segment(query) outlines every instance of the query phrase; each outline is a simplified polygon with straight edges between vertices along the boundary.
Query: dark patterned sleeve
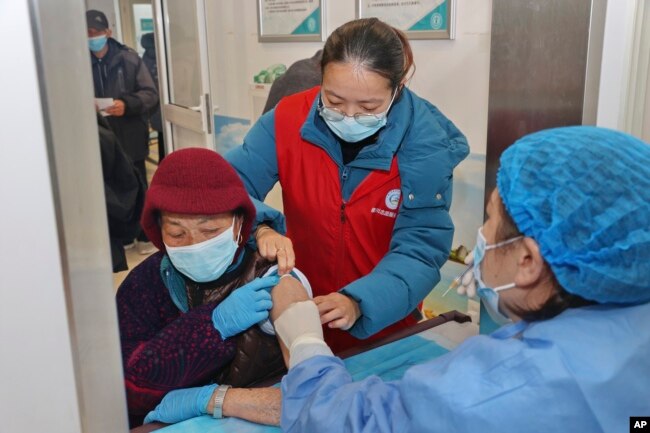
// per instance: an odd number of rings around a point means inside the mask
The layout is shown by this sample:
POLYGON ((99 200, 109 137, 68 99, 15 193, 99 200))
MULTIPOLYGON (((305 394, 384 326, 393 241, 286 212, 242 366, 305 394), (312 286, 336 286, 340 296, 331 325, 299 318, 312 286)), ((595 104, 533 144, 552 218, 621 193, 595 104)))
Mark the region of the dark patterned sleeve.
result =
POLYGON ((183 314, 174 305, 159 275, 160 257, 150 263, 146 263, 156 256, 152 256, 131 272, 118 291, 117 300, 127 401, 130 416, 143 416, 157 405, 165 394, 174 389, 195 386, 209 383, 219 369, 231 361, 234 355, 236 346, 234 341, 222 340, 213 326, 211 316, 215 304, 207 304, 183 314))

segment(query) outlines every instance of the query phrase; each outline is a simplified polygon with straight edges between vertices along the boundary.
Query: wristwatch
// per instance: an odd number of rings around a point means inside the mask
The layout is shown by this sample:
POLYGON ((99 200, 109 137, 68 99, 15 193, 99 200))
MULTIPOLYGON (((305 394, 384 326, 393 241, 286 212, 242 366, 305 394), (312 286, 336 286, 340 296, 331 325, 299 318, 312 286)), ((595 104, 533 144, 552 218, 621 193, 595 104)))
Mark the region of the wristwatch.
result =
POLYGON ((219 385, 216 390, 214 400, 214 404, 213 417, 217 419, 223 418, 223 412, 222 414, 223 405, 225 397, 227 390, 232 387, 229 385, 219 385))

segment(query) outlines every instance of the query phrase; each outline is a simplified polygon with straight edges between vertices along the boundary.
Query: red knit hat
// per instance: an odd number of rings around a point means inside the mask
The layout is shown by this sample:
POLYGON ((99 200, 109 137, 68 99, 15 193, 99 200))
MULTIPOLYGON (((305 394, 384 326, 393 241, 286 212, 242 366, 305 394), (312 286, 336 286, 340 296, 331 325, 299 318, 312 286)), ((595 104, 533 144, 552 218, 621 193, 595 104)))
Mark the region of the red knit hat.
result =
POLYGON ((230 164, 216 152, 203 148, 187 148, 175 151, 165 157, 155 172, 146 196, 141 221, 142 228, 149 239, 159 250, 164 251, 165 247, 163 243, 159 218, 160 211, 196 215, 211 215, 227 212, 241 211, 244 215, 241 237, 244 243, 249 237, 256 213, 255 208, 241 180, 230 164))

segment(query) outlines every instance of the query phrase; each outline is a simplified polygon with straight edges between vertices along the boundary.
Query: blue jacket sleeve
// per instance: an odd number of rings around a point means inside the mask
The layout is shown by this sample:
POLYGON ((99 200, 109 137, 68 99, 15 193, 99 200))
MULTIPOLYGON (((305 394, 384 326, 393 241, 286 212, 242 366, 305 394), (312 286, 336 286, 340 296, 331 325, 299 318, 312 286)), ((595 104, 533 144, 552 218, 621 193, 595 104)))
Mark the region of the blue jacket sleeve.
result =
POLYGON ((434 107, 428 103, 422 110, 428 110, 434 115, 426 120, 434 125, 424 128, 413 128, 416 132, 412 132, 397 154, 401 179, 402 201, 392 234, 389 250, 371 273, 345 286, 341 291, 359 303, 362 314, 350 331, 356 338, 366 338, 410 314, 440 280, 440 269, 448 257, 453 239, 454 227, 449 212, 452 195, 452 176, 454 167, 467 156, 469 149, 465 136, 434 107))
POLYGON ((432 361, 411 367, 400 380, 385 383, 375 375, 354 383, 339 358, 319 356, 309 359, 293 367, 282 380, 282 408, 281 425, 284 432, 452 432, 516 433, 522 431, 540 433, 550 431, 557 427, 559 420, 571 431, 603 431, 592 423, 593 412, 586 408, 584 396, 570 377, 563 373, 566 369, 563 359, 550 344, 540 353, 539 343, 527 350, 517 338, 499 342, 485 336, 470 338, 453 351, 432 361))
MULTIPOLYGON (((281 212, 263 203, 266 196, 278 180, 278 161, 275 149, 275 110, 271 110, 260 118, 253 126, 244 139, 244 144, 229 151, 224 157, 234 167, 251 197, 257 214, 253 228, 253 233, 258 225, 263 223, 268 225, 279 233, 285 234, 287 230, 284 217, 281 212)), ((254 247, 255 239, 250 239, 248 243, 254 247)))
POLYGON ((405 419, 407 415, 396 383, 384 382, 376 376, 354 383, 339 357, 317 356, 294 366, 283 379, 281 386, 283 395, 281 422, 282 431, 287 433, 298 432, 326 433, 335 432, 365 432, 392 433, 405 431, 406 426, 405 419))
POLYGON ((277 232, 281 234, 286 234, 286 223, 284 215, 276 209, 253 197, 251 198, 256 210, 256 220, 254 223, 250 239, 248 240, 248 244, 256 249, 255 234, 255 230, 259 224, 265 224, 271 227, 277 232))
POLYGON ((226 153, 224 157, 235 169, 241 178, 247 190, 251 196, 259 201, 263 201, 268 193, 279 179, 275 140, 274 109, 262 116, 252 127, 245 137, 243 145, 235 148, 226 153))
MULTIPOLYGON (((237 171, 251 197, 255 206, 257 215, 253 230, 261 223, 269 225, 276 231, 282 234, 286 233, 285 219, 281 212, 263 203, 265 197, 279 179, 275 144, 274 115, 273 109, 260 118, 253 126, 244 139, 244 144, 226 153, 225 158, 237 171)), ((249 244, 253 244, 255 240, 249 240, 249 244)))
POLYGON ((447 259, 451 245, 454 229, 451 219, 447 211, 443 209, 424 209, 400 211, 394 229, 389 252, 382 259, 371 273, 345 286, 341 291, 359 303, 362 314, 350 331, 352 335, 358 338, 366 338, 410 314, 440 280, 440 268, 447 259))

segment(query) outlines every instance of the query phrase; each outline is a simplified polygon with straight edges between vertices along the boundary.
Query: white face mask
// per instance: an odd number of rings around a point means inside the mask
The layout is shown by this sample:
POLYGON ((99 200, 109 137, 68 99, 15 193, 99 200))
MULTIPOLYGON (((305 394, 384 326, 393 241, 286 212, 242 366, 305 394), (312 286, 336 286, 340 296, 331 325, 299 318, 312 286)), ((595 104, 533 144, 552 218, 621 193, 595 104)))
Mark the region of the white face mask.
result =
POLYGON ((336 109, 325 107, 321 99, 318 110, 320 115, 326 123, 331 131, 343 140, 349 143, 353 143, 358 142, 372 135, 385 126, 387 122, 387 116, 397 94, 397 89, 393 94, 387 108, 384 112, 376 114, 357 114, 353 116, 349 116, 336 109))
POLYGON ((94 37, 88 38, 88 45, 90 50, 94 52, 98 52, 102 50, 106 45, 108 39, 107 35, 102 35, 94 37))
POLYGON ((481 271, 480 266, 486 251, 504 246, 524 237, 520 236, 494 244, 488 245, 482 231, 482 226, 478 231, 476 245, 474 249, 474 255, 473 270, 474 276, 477 286, 477 292, 490 316, 498 325, 504 325, 513 321, 499 310, 499 291, 509 289, 515 287, 514 283, 499 286, 492 288, 488 287, 483 281, 481 277, 481 271))
POLYGON ((332 132, 333 132, 341 139, 349 143, 356 143, 372 135, 386 124, 386 118, 384 117, 378 125, 371 127, 358 124, 354 118, 346 117, 340 121, 332 121, 324 118, 324 120, 332 132))
POLYGON ((224 273, 233 260, 239 244, 241 233, 241 224, 236 242, 234 239, 234 227, 235 217, 233 217, 233 223, 227 230, 215 237, 199 243, 191 245, 179 247, 171 247, 165 244, 168 256, 176 269, 194 281, 199 282, 207 282, 216 280, 224 273))

